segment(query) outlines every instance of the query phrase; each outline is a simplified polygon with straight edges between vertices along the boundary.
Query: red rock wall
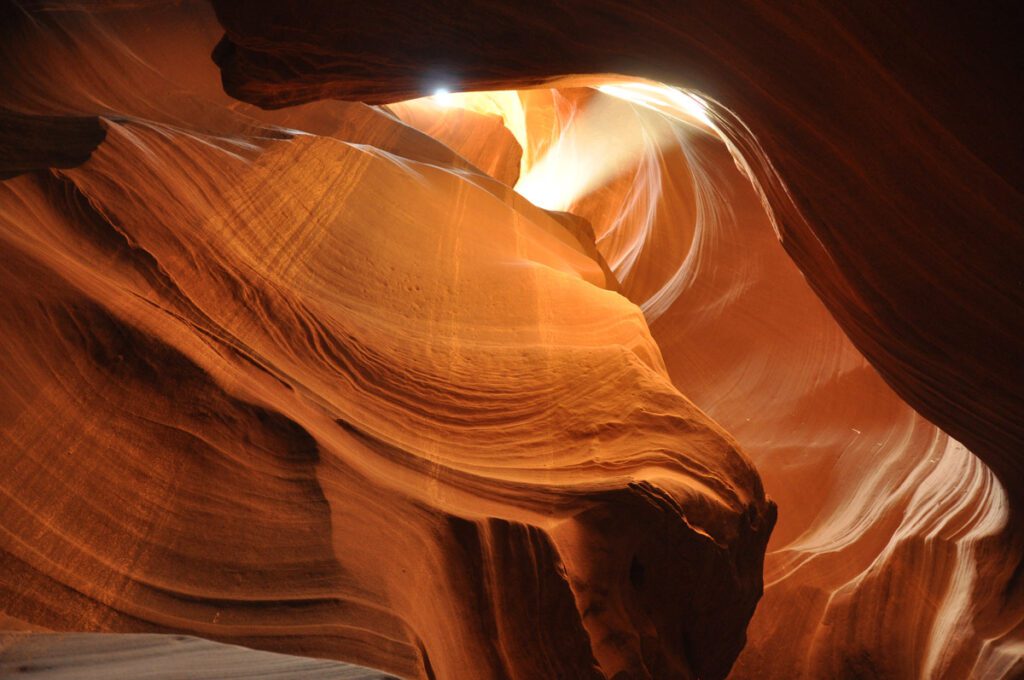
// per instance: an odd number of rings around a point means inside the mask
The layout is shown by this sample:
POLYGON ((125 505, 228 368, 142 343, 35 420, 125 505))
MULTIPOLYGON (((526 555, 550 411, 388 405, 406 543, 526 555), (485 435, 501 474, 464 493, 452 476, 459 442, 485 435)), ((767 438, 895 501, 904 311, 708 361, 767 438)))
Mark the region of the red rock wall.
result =
POLYGON ((1024 288, 1020 272, 1024 245, 1020 113, 1022 88, 1016 66, 1019 11, 1009 5, 857 3, 856 7, 814 2, 788 6, 753 1, 733 3, 593 3, 489 2, 362 4, 304 3, 301 11, 275 3, 213 1, 226 35, 215 54, 229 94, 269 108, 327 97, 387 102, 432 92, 439 82, 461 90, 525 87, 562 75, 597 73, 636 75, 697 90, 718 103, 725 130, 746 157, 771 206, 783 245, 854 344, 907 403, 979 454, 1019 500, 1024 482, 1024 401, 1019 386, 1024 376, 1024 288))
POLYGON ((27 172, 0 184, 0 327, 8 357, 0 388, 4 475, 0 480, 0 606, 8 625, 66 630, 187 633, 258 648, 351 661, 408 677, 724 677, 733 663, 762 590, 763 554, 776 514, 750 461, 730 436, 674 388, 640 309, 620 295, 581 223, 534 206, 445 147, 377 108, 331 101, 269 115, 219 93, 213 64, 200 65, 217 37, 211 16, 157 6, 151 13, 37 12, 3 45, 9 108, 30 115, 100 116, 106 138, 78 168, 27 172))

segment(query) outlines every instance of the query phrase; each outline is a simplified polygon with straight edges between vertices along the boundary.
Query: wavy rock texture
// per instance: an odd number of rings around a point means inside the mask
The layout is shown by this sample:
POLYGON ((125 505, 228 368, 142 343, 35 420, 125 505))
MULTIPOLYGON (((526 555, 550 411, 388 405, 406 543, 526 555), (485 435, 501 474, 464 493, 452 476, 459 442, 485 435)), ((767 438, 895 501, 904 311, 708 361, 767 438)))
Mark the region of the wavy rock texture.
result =
POLYGON ((16 22, 3 46, 7 107, 26 116, 100 116, 106 138, 79 168, 26 173, 0 186, 1 326, 8 359, 0 390, 3 448, 0 605, 9 625, 62 630, 183 632, 264 649, 347 660, 407 677, 724 677, 745 641, 745 627, 761 594, 764 549, 776 515, 755 471, 734 440, 674 388, 640 309, 618 294, 580 221, 540 210, 442 145, 376 108, 330 102, 277 116, 236 104, 219 92, 214 65, 199 66, 218 35, 210 14, 159 6, 148 15, 118 12, 97 18, 80 11, 33 12, 16 22))
MULTIPOLYGON (((643 50, 606 27, 654 21, 611 4, 585 15, 550 16, 515 54, 499 50, 519 29, 523 8, 484 7, 446 25, 431 15, 395 14, 364 35, 351 34, 388 7, 360 8, 217 8, 229 34, 215 52, 231 94, 273 105, 336 94, 394 100, 421 88, 437 54, 478 59, 475 73, 449 59, 447 77, 483 85, 535 83, 553 74, 601 70, 685 75, 724 103, 618 78, 569 78, 549 88, 401 102, 382 109, 332 100, 267 112, 225 97, 208 54, 222 32, 204 6, 154 4, 143 12, 13 11, 0 56, 15 152, 0 191, 0 328, 10 355, 0 392, 5 479, 0 483, 0 625, 6 628, 187 633, 253 647, 355 662, 407 677, 723 677, 740 654, 730 677, 1012 677, 1024 670, 1019 544, 1007 523, 1015 496, 1011 395, 993 389, 993 366, 1013 359, 1012 318, 991 321, 1009 354, 984 358, 970 337, 891 336, 870 285, 898 294, 887 302, 902 312, 908 295, 878 255, 892 244, 877 234, 844 250, 866 227, 839 213, 853 200, 819 184, 850 173, 876 148, 835 131, 864 121, 821 119, 769 76, 811 48, 825 64, 839 48, 768 9, 696 10, 669 49, 664 23, 648 24, 643 50), (800 39, 756 63, 733 44, 721 66, 686 73, 688 36, 728 18, 734 37, 757 25, 765 42, 782 32, 800 39), (402 32, 408 17, 427 29, 402 45, 411 60, 421 39, 434 45, 402 74, 380 31, 402 32), (887 381, 942 425, 963 429, 1004 483, 963 446, 906 406, 887 381), (967 396, 951 389, 934 413, 922 408, 950 378, 972 381, 973 411, 955 411, 967 396), (971 352, 974 373, 935 357, 955 346, 971 352), (842 149, 800 173, 819 138, 842 149), (617 65, 600 57, 626 40, 638 61, 617 65), (775 514, 753 465, 782 512, 763 561, 775 514), (487 37, 495 11, 510 33, 487 37), (819 125, 772 127, 780 115, 819 125), (764 75, 756 91, 737 85, 764 75)), ((134 636, 69 643, 108 674, 144 658, 262 665, 239 648, 134 636)), ((859 177, 841 185, 913 244, 922 208, 912 191, 875 203, 859 177)), ((1015 201, 1005 182, 985 194, 992 231, 1005 227, 1015 201)), ((946 313, 960 325, 978 310, 959 308, 896 321, 926 327, 946 313)), ((38 645, 38 657, 57 658, 67 647, 30 636, 10 649, 38 645)), ((312 662, 280 656, 279 676, 293 677, 312 662)), ((918 253, 942 273, 945 244, 918 253)), ((707 55, 723 50, 713 29, 701 35, 707 55)), ((972 194, 964 187, 946 198, 965 211, 972 194)), ((990 233, 962 257, 984 259, 990 233)), ((937 274, 930 296, 951 286, 937 274)), ((1016 305, 1012 289, 992 304, 1016 305)), ((855 51, 850 73, 868 68, 855 51)), ((823 32, 855 29, 823 21, 823 32)))
POLYGON ((727 3, 619 2, 463 2, 437 7, 434 2, 304 3, 301 10, 273 2, 212 0, 227 33, 215 53, 229 94, 271 108, 328 97, 383 103, 427 94, 440 83, 463 91, 528 87, 566 75, 616 73, 647 78, 703 92, 726 137, 741 151, 770 208, 784 246, 846 334, 902 398, 981 457, 1010 491, 1013 504, 1024 497, 1024 398, 1019 386, 1024 379, 1024 287, 1020 273, 1024 246, 1020 111, 1024 108, 1019 68, 1020 7, 1006 3, 902 3, 863 0, 854 6, 809 1, 792 7, 754 0, 727 3))
MULTIPOLYGON (((726 148, 687 98, 655 101, 659 89, 642 82, 601 86, 602 94, 583 88, 461 95, 441 107, 436 97, 389 107, 420 126, 432 112, 431 129, 454 131, 460 128, 444 119, 501 115, 526 148, 545 146, 537 161, 524 163, 519 190, 544 189, 539 196, 588 219, 624 293, 645 310, 675 384, 730 430, 752 457, 782 512, 766 559, 766 593, 749 628, 749 641, 731 677, 950 677, 1010 677, 1020 672, 1023 611, 1019 600, 1007 599, 1021 555, 1005 533, 1009 507, 1005 492, 979 459, 903 403, 848 341, 779 244, 760 200, 726 148), (573 191, 605 173, 588 143, 591 135, 624 143, 634 138, 630 162, 613 159, 620 174, 583 193, 573 191), (559 188, 533 179, 563 177, 559 188)), ((476 156, 503 148, 440 137, 476 156)))

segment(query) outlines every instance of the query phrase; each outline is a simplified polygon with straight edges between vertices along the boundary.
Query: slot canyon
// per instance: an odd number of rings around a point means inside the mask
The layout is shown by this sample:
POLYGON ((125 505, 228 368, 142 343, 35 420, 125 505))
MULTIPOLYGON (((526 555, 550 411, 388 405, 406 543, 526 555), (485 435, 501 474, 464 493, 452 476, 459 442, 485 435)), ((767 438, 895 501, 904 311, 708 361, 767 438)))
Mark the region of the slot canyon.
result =
POLYGON ((766 2, 506 1, 0 0, 0 678, 317 678, 438 680, 1024 678, 1024 77, 1020 72, 1024 11, 1015 3, 766 2))

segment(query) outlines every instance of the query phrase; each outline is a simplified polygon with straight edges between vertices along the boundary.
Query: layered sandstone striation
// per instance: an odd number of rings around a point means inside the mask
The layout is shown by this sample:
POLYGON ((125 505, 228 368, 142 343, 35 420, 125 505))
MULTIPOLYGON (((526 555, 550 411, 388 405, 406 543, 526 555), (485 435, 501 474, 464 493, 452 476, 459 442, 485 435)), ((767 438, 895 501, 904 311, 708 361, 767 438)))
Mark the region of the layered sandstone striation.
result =
POLYGON ((902 398, 981 457, 1018 499, 1024 491, 1024 398, 1019 386, 1024 379, 1024 294, 1020 274, 1024 246, 1020 111, 1024 101, 1018 70, 1019 13, 1008 7, 959 2, 899 6, 868 0, 851 7, 813 1, 796 8, 755 0, 732 3, 655 3, 638 11, 630 1, 505 3, 483 0, 439 8, 432 2, 304 3, 300 11, 277 3, 213 0, 225 34, 215 53, 226 91, 240 99, 273 108, 329 97, 383 103, 429 94, 438 82, 466 91, 530 87, 572 74, 626 74, 701 91, 727 139, 741 152, 770 209, 784 247, 849 338, 902 398))
POLYGON ((560 677, 724 677, 744 643, 746 625, 761 594, 764 548, 776 516, 753 467, 736 442, 674 387, 640 309, 620 294, 581 222, 535 206, 440 143, 382 111, 359 104, 323 103, 278 115, 237 104, 219 91, 214 66, 197 67, 216 39, 212 15, 160 6, 151 13, 40 12, 25 16, 4 46, 9 108, 30 116, 98 116, 106 136, 81 166, 23 173, 0 186, 3 298, 0 321, 9 360, 0 390, 4 443, 0 602, 8 625, 59 630, 186 633, 258 648, 351 661, 406 677, 560 677))
MULTIPOLYGON (((542 153, 524 157, 518 189, 588 219, 623 292, 644 310, 676 386, 732 432, 752 458, 781 511, 766 560, 766 593, 749 628, 747 645, 731 677, 818 678, 858 674, 870 677, 1006 677, 1020 671, 1021 604, 1011 596, 1020 552, 1008 531, 1009 498, 991 472, 972 454, 901 401, 845 337, 779 243, 760 200, 696 98, 650 83, 620 81, 583 89, 577 77, 570 88, 467 94, 439 103, 436 97, 389 107, 418 125, 431 115, 433 130, 457 130, 443 120, 475 114, 502 117, 525 149, 544 148, 542 153), (588 149, 591 136, 615 139, 620 151, 612 175, 588 149), (549 168, 563 179, 552 186, 549 168)), ((455 147, 465 142, 454 137, 441 137, 455 147)))
MULTIPOLYGON (((810 5, 798 18, 758 3, 634 11, 614 1, 584 10, 486 2, 452 8, 214 2, 4 4, 0 64, 0 332, 6 349, 0 404, 0 629, 30 631, 0 639, 0 668, 58 678, 74 660, 97 678, 152 666, 215 677, 219 669, 277 677, 582 678, 1013 677, 1023 671, 1024 597, 1020 582, 1020 291, 1012 277, 1021 236, 1015 161, 961 121, 1004 74, 997 65, 964 87, 974 100, 951 104, 945 89, 916 79, 947 19, 926 20, 899 54, 892 41, 913 12, 842 14, 810 5), (416 99, 438 87, 503 89, 416 99), (651 76, 694 92, 609 73, 651 76), (40 635, 47 630, 146 635, 40 635)), ((997 55, 990 50, 971 63, 935 57, 952 75, 971 74, 997 55)))

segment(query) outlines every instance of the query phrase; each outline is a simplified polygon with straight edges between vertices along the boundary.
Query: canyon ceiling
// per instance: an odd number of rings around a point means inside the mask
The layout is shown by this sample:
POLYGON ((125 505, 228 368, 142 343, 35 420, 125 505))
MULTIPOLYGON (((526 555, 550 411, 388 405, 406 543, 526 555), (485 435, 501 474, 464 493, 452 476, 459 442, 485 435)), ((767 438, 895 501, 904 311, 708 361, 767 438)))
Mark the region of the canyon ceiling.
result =
POLYGON ((64 2, 0 2, 0 338, 0 675, 101 678, 160 670, 154 677, 537 678, 1000 678, 1024 675, 1024 220, 1020 8, 992 4, 880 3, 370 2, 195 1, 64 2))

